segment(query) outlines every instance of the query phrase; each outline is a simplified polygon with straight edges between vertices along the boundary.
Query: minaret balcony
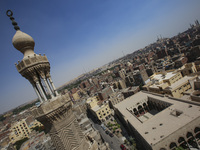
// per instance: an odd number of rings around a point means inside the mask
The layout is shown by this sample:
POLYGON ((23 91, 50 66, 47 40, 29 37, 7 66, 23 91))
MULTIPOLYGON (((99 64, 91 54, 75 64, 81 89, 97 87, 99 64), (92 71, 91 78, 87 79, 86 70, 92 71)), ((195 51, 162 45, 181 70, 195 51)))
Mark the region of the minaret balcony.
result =
POLYGON ((23 71, 25 69, 39 64, 43 64, 48 63, 49 65, 49 62, 46 56, 38 55, 34 54, 34 56, 28 57, 26 59, 22 59, 20 62, 19 60, 17 65, 16 63, 16 67, 19 73, 23 71))

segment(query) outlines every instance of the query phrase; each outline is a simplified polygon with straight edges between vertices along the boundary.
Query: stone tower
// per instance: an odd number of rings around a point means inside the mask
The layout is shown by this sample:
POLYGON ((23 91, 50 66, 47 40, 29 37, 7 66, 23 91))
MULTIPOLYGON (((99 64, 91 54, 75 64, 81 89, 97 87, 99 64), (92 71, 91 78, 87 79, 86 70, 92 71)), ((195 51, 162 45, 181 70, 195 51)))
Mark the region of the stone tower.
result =
POLYGON ((90 144, 84 136, 72 111, 72 105, 71 101, 67 99, 64 95, 59 95, 54 85, 50 75, 50 64, 46 56, 34 53, 34 49, 35 43, 32 37, 25 33, 21 31, 17 24, 12 16, 13 15, 12 11, 8 10, 7 15, 11 20, 16 32, 12 40, 13 46, 18 50, 24 55, 23 59, 16 64, 15 64, 17 69, 19 73, 29 81, 33 87, 40 101, 41 105, 37 108, 35 108, 32 112, 36 119, 40 121, 44 125, 46 130, 50 135, 52 139, 53 143, 57 150, 86 150, 91 148, 90 144))

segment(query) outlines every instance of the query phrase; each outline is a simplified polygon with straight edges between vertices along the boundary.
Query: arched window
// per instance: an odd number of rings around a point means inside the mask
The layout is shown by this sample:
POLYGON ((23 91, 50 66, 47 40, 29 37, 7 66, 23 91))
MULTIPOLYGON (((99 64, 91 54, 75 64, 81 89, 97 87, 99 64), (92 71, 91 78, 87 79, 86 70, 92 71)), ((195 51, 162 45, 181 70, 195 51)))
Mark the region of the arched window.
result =
POLYGON ((142 106, 140 104, 138 107, 138 110, 142 109, 142 106))
POLYGON ((179 146, 180 146, 185 149, 189 148, 188 147, 188 146, 184 138, 182 137, 181 136, 178 140, 179 146))
POLYGON ((143 105, 145 112, 149 111, 148 107, 146 103, 143 103, 143 105))
POLYGON ((192 133, 190 132, 188 132, 186 136, 187 137, 187 141, 190 146, 190 147, 194 148, 198 148, 198 145, 192 133))
POLYGON ((145 113, 141 105, 139 105, 138 108, 138 110, 140 114, 144 114, 145 113))
POLYGON ((176 149, 177 145, 175 142, 174 142, 170 143, 170 144, 169 148, 173 150, 176 149))
POLYGON ((132 110, 135 112, 137 112, 137 109, 135 108, 132 110))
POLYGON ((185 140, 183 137, 182 138, 181 136, 178 140, 178 143, 181 144, 186 141, 185 140))
POLYGON ((188 139, 194 136, 192 134, 191 132, 188 132, 186 136, 187 138, 188 139))
POLYGON ((136 108, 133 109, 135 116, 140 117, 138 116, 139 114, 136 108))

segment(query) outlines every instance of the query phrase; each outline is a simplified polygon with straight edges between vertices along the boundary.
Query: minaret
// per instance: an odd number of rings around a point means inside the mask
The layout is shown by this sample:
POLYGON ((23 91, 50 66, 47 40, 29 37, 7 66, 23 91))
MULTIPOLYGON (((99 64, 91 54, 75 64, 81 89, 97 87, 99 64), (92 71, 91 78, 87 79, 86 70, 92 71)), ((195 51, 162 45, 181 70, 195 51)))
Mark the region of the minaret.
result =
POLYGON ((84 136, 72 111, 72 106, 71 101, 67 99, 64 95, 62 96, 58 94, 51 78, 50 73, 50 64, 46 56, 39 54, 39 55, 34 53, 34 49, 35 43, 32 37, 25 33, 21 31, 17 24, 12 16, 13 14, 11 10, 7 10, 7 15, 11 20, 13 25, 16 32, 12 40, 13 46, 18 50, 24 55, 23 59, 16 64, 16 67, 19 73, 24 77, 29 80, 35 91, 41 103, 39 107, 32 110, 32 112, 36 119, 40 121, 45 127, 45 129, 50 135, 56 150, 85 150, 90 149, 89 144, 86 140, 85 136, 84 136))
POLYGON ((34 53, 34 49, 35 43, 32 37, 25 33, 21 31, 17 24, 12 16, 12 12, 8 10, 7 14, 10 18, 12 20, 12 24, 13 24, 16 31, 16 32, 12 40, 13 46, 18 50, 24 55, 23 59, 20 61, 18 61, 18 64, 15 64, 18 71, 22 76, 29 80, 29 81, 33 87, 41 103, 45 102, 48 99, 55 98, 53 97, 58 96, 58 93, 52 81, 50 74, 50 65, 48 60, 46 56, 42 56, 41 54, 38 55, 34 53))

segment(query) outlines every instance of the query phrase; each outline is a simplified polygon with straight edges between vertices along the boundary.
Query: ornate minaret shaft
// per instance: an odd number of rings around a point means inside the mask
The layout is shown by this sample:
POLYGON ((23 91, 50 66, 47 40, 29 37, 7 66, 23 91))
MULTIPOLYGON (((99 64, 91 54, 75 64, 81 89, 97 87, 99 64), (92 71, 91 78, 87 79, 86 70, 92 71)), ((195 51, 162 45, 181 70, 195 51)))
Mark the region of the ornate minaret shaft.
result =
POLYGON ((34 53, 34 49, 35 43, 32 37, 25 33, 21 31, 17 24, 12 16, 13 15, 12 11, 8 10, 7 15, 11 19, 14 26, 16 32, 12 40, 13 46, 22 53, 24 54, 24 58, 15 65, 19 73, 24 77, 29 80, 33 87, 41 103, 39 107, 32 110, 33 115, 44 125, 46 130, 50 135, 55 146, 57 150, 86 150, 91 148, 86 140, 85 136, 84 136, 72 111, 72 106, 71 101, 64 96, 59 95, 54 85, 50 75, 50 65, 48 60, 46 56, 38 55, 34 53))

